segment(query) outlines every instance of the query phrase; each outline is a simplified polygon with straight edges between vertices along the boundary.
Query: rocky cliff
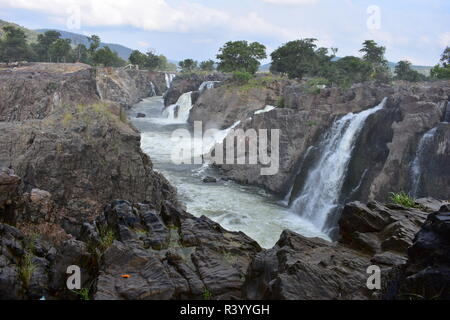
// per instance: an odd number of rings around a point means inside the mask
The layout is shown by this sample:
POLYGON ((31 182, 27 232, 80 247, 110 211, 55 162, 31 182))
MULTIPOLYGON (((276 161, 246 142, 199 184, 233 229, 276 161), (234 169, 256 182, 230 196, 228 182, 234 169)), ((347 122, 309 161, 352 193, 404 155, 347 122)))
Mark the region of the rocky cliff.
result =
MULTIPOLYGON (((24 120, 20 122, 12 121, 0 122, 0 167, 12 168, 22 179, 21 189, 26 193, 36 188, 50 192, 52 199, 61 211, 58 217, 66 223, 71 232, 76 232, 84 221, 95 216, 105 204, 117 198, 151 203, 159 209, 163 200, 175 200, 175 189, 160 175, 152 170, 151 159, 140 150, 140 134, 128 121, 121 106, 106 100, 101 100, 97 90, 99 74, 95 70, 77 65, 47 65, 35 64, 22 69, 7 70, 0 72, 3 82, 1 118, 7 120, 24 120), (51 85, 52 90, 44 90, 51 85)), ((134 97, 124 94, 122 101, 133 103, 134 97)), ((131 78, 130 73, 126 72, 126 77, 119 82, 126 83, 131 78)), ((117 70, 113 78, 125 71, 117 70)), ((139 76, 135 81, 144 83, 139 76)), ((132 92, 137 92, 139 88, 134 88, 132 92)), ((138 93, 142 97, 146 93, 138 93)))
POLYGON ((134 70, 128 70, 112 68, 99 68, 97 71, 97 78, 96 76, 99 94, 103 100, 108 100, 118 103, 124 107, 128 108, 137 103, 143 98, 154 96, 161 96, 168 90, 164 73, 158 72, 134 70))
MULTIPOLYGON (((416 156, 422 163, 419 169, 420 190, 416 196, 432 196, 443 199, 448 197, 450 176, 447 167, 450 162, 449 140, 445 138, 448 133, 448 124, 443 122, 450 91, 450 86, 448 82, 416 84, 399 83, 392 85, 357 85, 349 89, 328 88, 311 93, 298 86, 291 86, 284 89, 284 108, 280 108, 245 119, 239 117, 228 120, 227 124, 235 120, 243 120, 239 128, 245 129, 280 129, 280 169, 278 174, 271 176, 260 176, 261 165, 221 165, 220 168, 225 176, 242 183, 258 185, 283 196, 292 191, 291 202, 302 189, 311 166, 319 155, 321 142, 334 121, 351 112, 356 113, 377 106, 384 98, 388 98, 383 109, 368 118, 355 146, 345 179, 341 200, 345 202, 356 200, 366 201, 372 199, 387 200, 391 192, 412 191, 414 182, 413 166, 416 156), (421 151, 420 142, 432 128, 436 128, 426 146, 421 151)), ((203 96, 211 101, 221 88, 203 94, 196 103, 201 103, 203 96)), ((229 105, 234 106, 234 99, 230 98, 229 105)), ((217 100, 225 99, 221 93, 217 100)), ((210 117, 208 113, 203 113, 204 118, 210 117)), ((227 101, 218 105, 227 105, 227 101)), ((217 116, 210 116, 214 121, 217 116)))
POLYGON ((173 81, 168 91, 165 93, 164 98, 165 105, 166 107, 170 105, 175 104, 180 96, 184 93, 190 92, 194 92, 198 91, 200 86, 203 82, 210 81, 225 81, 230 78, 230 75, 218 73, 210 74, 200 74, 192 73, 190 74, 181 74, 176 76, 173 81))

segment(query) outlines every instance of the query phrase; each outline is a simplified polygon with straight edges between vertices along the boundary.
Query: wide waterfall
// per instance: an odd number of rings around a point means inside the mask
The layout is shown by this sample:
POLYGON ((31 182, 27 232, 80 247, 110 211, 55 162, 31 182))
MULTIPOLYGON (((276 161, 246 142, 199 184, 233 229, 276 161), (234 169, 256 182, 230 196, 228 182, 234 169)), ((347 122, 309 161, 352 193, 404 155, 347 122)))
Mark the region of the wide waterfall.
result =
POLYGON ((181 95, 176 104, 169 106, 163 110, 163 114, 167 119, 172 120, 176 123, 185 123, 189 120, 190 111, 193 107, 192 100, 192 92, 188 92, 181 95))
POLYGON ((168 89, 170 88, 173 80, 176 76, 177 75, 173 74, 165 73, 165 80, 167 88, 168 89))
POLYGON ((208 90, 215 88, 215 85, 221 81, 204 81, 199 87, 198 91, 202 92, 208 90))
POLYGON ((313 165, 309 172, 299 197, 292 204, 291 209, 313 223, 318 229, 328 233, 335 226, 329 226, 327 222, 337 211, 340 207, 340 196, 347 172, 348 165, 351 159, 353 150, 356 142, 367 118, 383 108, 386 101, 385 98, 382 103, 375 107, 356 114, 351 113, 334 122, 332 127, 326 135, 320 147, 321 154, 315 165, 313 165))

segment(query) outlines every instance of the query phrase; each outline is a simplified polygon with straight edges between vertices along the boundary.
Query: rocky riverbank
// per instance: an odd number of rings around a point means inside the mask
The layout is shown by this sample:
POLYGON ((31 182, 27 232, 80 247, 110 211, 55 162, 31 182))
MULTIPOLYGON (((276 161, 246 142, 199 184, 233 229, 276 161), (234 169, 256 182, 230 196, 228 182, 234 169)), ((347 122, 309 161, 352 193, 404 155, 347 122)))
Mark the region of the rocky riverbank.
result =
MULTIPOLYGON (((438 291, 440 299, 449 297, 448 286, 441 286, 448 279, 448 204, 432 199, 418 201, 416 209, 371 201, 366 206, 359 201, 347 204, 339 221, 339 241, 333 244, 319 239, 308 239, 287 229, 273 249, 265 250, 242 232, 230 232, 205 217, 193 217, 177 199, 176 189, 160 174, 154 171, 151 159, 140 150, 140 135, 127 119, 122 108, 154 92, 144 91, 153 87, 164 74, 143 76, 142 73, 114 70, 95 70, 83 65, 42 65, 41 63, 22 68, 0 71, 0 299, 115 299, 115 300, 148 300, 148 299, 400 299, 410 295, 433 298, 438 291), (69 291, 66 286, 67 266, 78 265, 82 273, 82 291, 69 291), (367 267, 376 264, 382 269, 383 290, 371 291, 367 287, 367 267)), ((442 121, 442 97, 448 97, 447 87, 438 84, 425 91, 416 88, 406 93, 392 91, 391 87, 351 89, 361 93, 342 98, 342 93, 328 93, 341 103, 318 106, 313 102, 296 106, 287 86, 274 87, 257 95, 257 100, 264 104, 283 95, 286 107, 253 117, 262 124, 282 112, 287 123, 289 118, 308 120, 308 111, 321 125, 312 136, 318 137, 335 115, 368 108, 387 93, 392 95, 386 112, 389 115, 393 111, 394 119, 385 117, 383 121, 392 121, 393 137, 388 146, 389 151, 396 135, 394 126, 405 119, 423 119, 423 131, 442 121), (417 98, 411 98, 410 92, 415 90, 417 98)), ((433 136, 438 150, 433 158, 446 163, 445 124, 440 124, 433 136)), ((248 115, 236 109, 237 103, 222 125, 248 115)), ((294 146, 286 157, 295 169, 294 146)), ((303 136, 295 121, 289 128, 296 135, 303 136)), ((200 96, 197 105, 211 99, 208 92, 200 96)), ((419 120, 403 128, 412 128, 419 120)), ((222 87, 209 91, 222 92, 222 87)), ((369 139, 369 132, 360 136, 369 139)), ((438 185, 446 178, 435 180, 438 185)), ((415 138, 420 141, 420 129, 415 138)))

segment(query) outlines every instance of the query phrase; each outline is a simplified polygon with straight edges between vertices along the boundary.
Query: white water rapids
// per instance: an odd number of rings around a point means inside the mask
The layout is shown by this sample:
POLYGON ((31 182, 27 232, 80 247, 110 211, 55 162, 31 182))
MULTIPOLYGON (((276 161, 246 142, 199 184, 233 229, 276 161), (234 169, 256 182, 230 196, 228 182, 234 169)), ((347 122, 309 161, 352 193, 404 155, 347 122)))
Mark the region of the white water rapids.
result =
MULTIPOLYGON (((289 229, 307 237, 320 237, 329 240, 328 236, 321 232, 312 224, 297 214, 292 212, 278 200, 273 198, 261 189, 254 187, 242 186, 232 182, 220 181, 215 184, 206 184, 201 181, 206 176, 216 176, 216 172, 205 165, 174 165, 171 160, 171 153, 174 147, 171 137, 173 130, 190 127, 176 118, 167 118, 161 114, 163 103, 161 97, 152 97, 145 100, 135 106, 130 115, 134 124, 142 133, 142 148, 152 159, 155 169, 163 174, 178 190, 180 198, 187 206, 190 213, 196 216, 204 215, 219 223, 225 228, 232 231, 241 231, 257 241, 262 247, 270 248, 277 242, 283 230, 289 229), (135 118, 137 113, 145 113, 147 118, 135 118)), ((219 140, 227 134, 226 130, 219 131, 214 139, 219 140)))
POLYGON ((356 114, 350 113, 335 122, 322 142, 320 158, 309 171, 308 176, 299 197, 292 203, 292 210, 300 214, 309 221, 310 221, 320 230, 326 233, 330 231, 327 223, 330 217, 341 204, 339 202, 342 189, 355 144, 364 125, 367 118, 383 108, 386 101, 385 98, 382 103, 375 107, 356 114))

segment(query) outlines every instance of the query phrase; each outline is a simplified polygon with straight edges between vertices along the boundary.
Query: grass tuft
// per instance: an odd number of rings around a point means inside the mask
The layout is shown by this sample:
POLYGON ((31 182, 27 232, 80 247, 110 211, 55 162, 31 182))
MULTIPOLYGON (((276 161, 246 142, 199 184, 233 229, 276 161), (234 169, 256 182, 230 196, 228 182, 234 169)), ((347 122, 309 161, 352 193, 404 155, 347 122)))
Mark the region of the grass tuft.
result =
POLYGON ((409 208, 416 208, 421 207, 416 204, 416 200, 406 193, 405 192, 401 192, 399 193, 391 193, 391 199, 393 203, 409 208))

